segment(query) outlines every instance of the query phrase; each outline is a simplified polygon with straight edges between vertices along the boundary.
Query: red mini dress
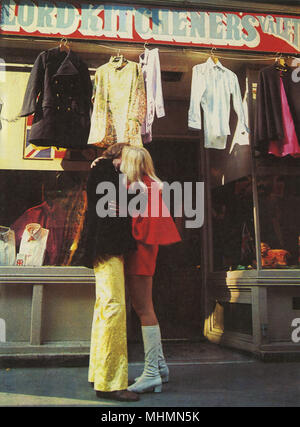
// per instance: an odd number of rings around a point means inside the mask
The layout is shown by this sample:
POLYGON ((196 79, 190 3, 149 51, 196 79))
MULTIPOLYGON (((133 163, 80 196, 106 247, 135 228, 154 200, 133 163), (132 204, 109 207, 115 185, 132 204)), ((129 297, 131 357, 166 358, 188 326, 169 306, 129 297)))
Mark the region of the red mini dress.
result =
POLYGON ((181 238, 169 211, 162 198, 162 193, 158 183, 147 176, 144 176, 143 181, 147 188, 147 206, 144 213, 132 217, 132 232, 137 244, 137 249, 128 253, 125 257, 125 272, 129 275, 138 275, 153 276, 155 272, 156 262, 159 245, 167 245, 179 242, 181 238))

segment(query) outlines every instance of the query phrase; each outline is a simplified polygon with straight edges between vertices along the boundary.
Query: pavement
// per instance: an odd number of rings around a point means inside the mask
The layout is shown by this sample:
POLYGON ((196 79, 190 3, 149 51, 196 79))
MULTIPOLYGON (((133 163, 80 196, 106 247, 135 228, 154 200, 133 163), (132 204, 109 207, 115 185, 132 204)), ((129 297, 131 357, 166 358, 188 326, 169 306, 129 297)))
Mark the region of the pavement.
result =
MULTIPOLYGON (((0 407, 94 407, 106 412, 112 408, 150 408, 154 411, 160 408, 194 408, 217 407, 300 407, 300 377, 299 362, 264 362, 255 358, 251 355, 238 352, 205 342, 196 343, 168 344, 163 346, 170 370, 170 382, 163 385, 163 393, 143 393, 138 402, 130 403, 97 398, 93 389, 87 381, 88 371, 87 362, 80 366, 13 366, 0 368, 0 407)), ((129 353, 129 379, 132 380, 141 373, 143 366, 141 345, 137 345, 136 349, 131 346, 129 353)))

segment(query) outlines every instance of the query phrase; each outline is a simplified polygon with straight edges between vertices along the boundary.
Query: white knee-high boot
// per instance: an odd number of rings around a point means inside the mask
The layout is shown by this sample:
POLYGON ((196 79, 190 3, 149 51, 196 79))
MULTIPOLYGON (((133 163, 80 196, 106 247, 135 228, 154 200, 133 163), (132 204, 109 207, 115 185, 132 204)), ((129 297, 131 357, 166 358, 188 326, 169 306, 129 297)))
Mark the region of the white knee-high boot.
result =
MULTIPOLYGON (((162 383, 167 383, 169 380, 169 369, 166 362, 163 352, 161 338, 161 334, 159 325, 158 323, 159 333, 159 344, 158 363, 158 367, 161 378, 162 379, 162 383)), ((137 380, 141 377, 137 377, 136 379, 135 377, 135 381, 139 381, 137 380)))
POLYGON ((169 369, 166 362, 163 352, 162 345, 162 343, 160 342, 158 359, 159 371, 162 381, 162 383, 167 383, 169 380, 169 369))
POLYGON ((145 361, 144 370, 142 374, 135 383, 128 387, 128 390, 138 393, 143 393, 148 391, 161 392, 162 390, 162 382, 158 366, 158 359, 160 343, 160 332, 159 325, 152 326, 142 326, 142 333, 144 348, 145 357, 145 361))

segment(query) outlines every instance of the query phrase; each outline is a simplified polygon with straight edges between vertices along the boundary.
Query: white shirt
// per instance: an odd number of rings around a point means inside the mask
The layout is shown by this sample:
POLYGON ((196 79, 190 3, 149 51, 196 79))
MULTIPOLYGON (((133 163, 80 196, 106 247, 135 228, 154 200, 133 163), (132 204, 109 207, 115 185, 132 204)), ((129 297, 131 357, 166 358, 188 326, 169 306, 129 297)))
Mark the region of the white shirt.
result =
POLYGON ((222 65, 219 60, 216 64, 210 57, 205 63, 193 66, 190 104, 188 116, 188 126, 193 129, 202 129, 200 104, 202 106, 204 114, 204 134, 205 138, 204 147, 209 148, 223 149, 226 147, 227 137, 230 133, 229 121, 230 115, 230 98, 232 94, 233 105, 238 117, 238 127, 240 134, 248 130, 246 124, 239 83, 236 74, 222 65))
MULTIPOLYGON (((232 139, 231 147, 229 153, 230 154, 232 153, 235 145, 237 144, 241 146, 244 145, 250 145, 249 132, 242 134, 238 126, 237 128, 232 139)), ((249 129, 248 122, 248 116, 249 118, 248 111, 248 100, 249 96, 248 85, 248 78, 246 78, 246 89, 243 100, 243 108, 245 115, 245 122, 247 129, 249 129)))
POLYGON ((1 266, 10 265, 14 265, 15 263, 16 254, 15 241, 15 234, 13 230, 12 230, 8 227, 0 226, 0 264, 1 266))
POLYGON ((20 255, 25 255, 25 261, 24 265, 29 266, 42 266, 44 261, 46 247, 49 230, 42 228, 39 224, 34 223, 26 225, 26 226, 22 236, 19 252, 20 255))
POLYGON ((146 143, 151 142, 152 138, 152 125, 154 121, 155 113, 156 113, 157 118, 165 117, 165 113, 161 79, 161 72, 159 56, 159 49, 157 48, 150 50, 146 48, 139 58, 139 62, 141 66, 145 84, 147 103, 147 111, 144 122, 141 129, 141 132, 143 136, 143 142, 146 143))

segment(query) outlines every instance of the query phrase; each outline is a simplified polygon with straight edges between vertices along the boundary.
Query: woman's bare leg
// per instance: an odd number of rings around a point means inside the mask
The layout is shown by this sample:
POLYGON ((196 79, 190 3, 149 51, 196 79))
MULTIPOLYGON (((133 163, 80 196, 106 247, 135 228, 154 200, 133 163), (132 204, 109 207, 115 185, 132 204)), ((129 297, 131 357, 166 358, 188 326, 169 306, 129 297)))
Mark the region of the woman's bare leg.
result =
POLYGON ((152 296, 152 282, 153 284, 152 276, 133 275, 129 275, 126 277, 126 281, 128 288, 132 305, 134 309, 140 320, 142 326, 150 326, 157 325, 158 321, 154 310, 152 296))

